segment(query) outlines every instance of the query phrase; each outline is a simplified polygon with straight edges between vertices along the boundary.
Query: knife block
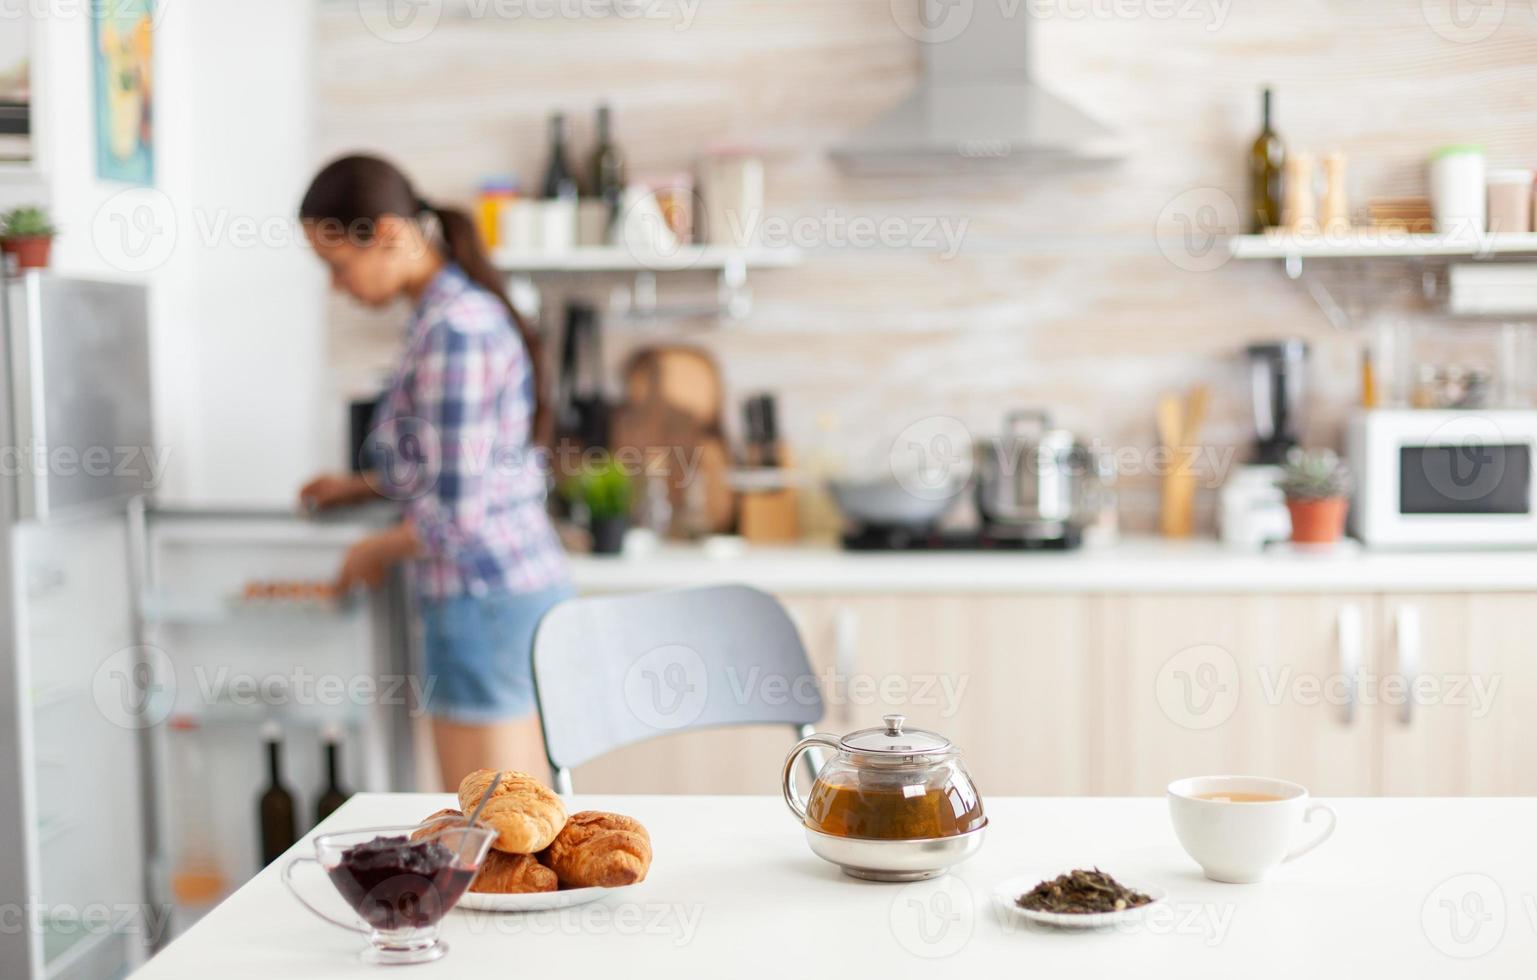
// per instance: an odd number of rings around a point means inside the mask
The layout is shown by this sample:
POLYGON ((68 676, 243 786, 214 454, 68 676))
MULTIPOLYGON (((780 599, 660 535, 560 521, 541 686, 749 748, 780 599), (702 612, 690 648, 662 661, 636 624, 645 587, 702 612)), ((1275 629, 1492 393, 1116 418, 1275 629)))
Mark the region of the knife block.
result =
POLYGON ((742 494, 739 501, 738 516, 739 533, 746 540, 753 543, 790 543, 799 539, 798 500, 797 492, 793 487, 768 491, 749 491, 742 494))

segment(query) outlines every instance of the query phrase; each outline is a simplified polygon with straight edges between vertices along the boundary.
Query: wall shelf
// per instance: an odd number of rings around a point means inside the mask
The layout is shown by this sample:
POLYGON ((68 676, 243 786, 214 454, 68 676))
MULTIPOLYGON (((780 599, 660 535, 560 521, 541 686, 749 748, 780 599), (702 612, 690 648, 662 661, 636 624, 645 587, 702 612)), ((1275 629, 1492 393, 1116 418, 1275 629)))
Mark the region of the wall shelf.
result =
POLYGON ((1346 232, 1299 234, 1275 230, 1260 234, 1233 236, 1228 242, 1230 254, 1236 260, 1279 260, 1288 278, 1301 283, 1333 325, 1344 330, 1358 325, 1383 305, 1386 296, 1400 294, 1407 285, 1426 303, 1444 303, 1446 267, 1460 260, 1475 262, 1537 258, 1537 233, 1486 233, 1475 235, 1430 234, 1356 227, 1346 232), (1305 265, 1313 270, 1304 276, 1305 265))
POLYGON ((505 250, 494 250, 491 260, 497 269, 510 277, 520 279, 537 294, 534 277, 567 274, 620 274, 633 276, 633 287, 611 293, 611 311, 621 316, 638 320, 668 317, 709 317, 744 318, 751 312, 752 296, 746 285, 749 269, 784 269, 802 264, 803 252, 793 248, 737 248, 692 244, 667 252, 648 253, 621 246, 583 247, 557 254, 522 254, 505 250), (661 273, 714 272, 718 279, 715 305, 663 306, 657 302, 657 276, 661 273))
POLYGON ((735 267, 750 269, 786 268, 800 265, 804 254, 792 248, 761 248, 743 249, 704 245, 700 246, 683 246, 670 252, 649 254, 631 250, 621 246, 583 247, 556 254, 525 254, 499 249, 493 252, 492 261, 499 270, 507 274, 609 272, 625 273, 707 271, 722 271, 735 267))
POLYGON ((1438 234, 1414 234, 1389 230, 1354 229, 1347 233, 1301 235, 1279 232, 1236 236, 1229 241, 1233 258, 1250 260, 1279 259, 1386 258, 1486 258, 1496 256, 1537 255, 1537 233, 1485 234, 1474 236, 1454 236, 1438 234))

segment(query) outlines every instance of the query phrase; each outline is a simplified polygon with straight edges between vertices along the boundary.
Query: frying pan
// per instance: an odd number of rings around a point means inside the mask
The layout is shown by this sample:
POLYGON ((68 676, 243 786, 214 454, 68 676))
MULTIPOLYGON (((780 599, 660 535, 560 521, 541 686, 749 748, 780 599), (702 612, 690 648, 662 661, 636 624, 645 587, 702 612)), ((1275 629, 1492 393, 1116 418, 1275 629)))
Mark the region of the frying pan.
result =
POLYGON ((892 477, 861 480, 837 479, 828 481, 828 488, 842 514, 850 523, 864 527, 896 527, 926 529, 936 524, 955 503, 964 487, 964 481, 955 477, 949 477, 944 485, 915 492, 892 477))

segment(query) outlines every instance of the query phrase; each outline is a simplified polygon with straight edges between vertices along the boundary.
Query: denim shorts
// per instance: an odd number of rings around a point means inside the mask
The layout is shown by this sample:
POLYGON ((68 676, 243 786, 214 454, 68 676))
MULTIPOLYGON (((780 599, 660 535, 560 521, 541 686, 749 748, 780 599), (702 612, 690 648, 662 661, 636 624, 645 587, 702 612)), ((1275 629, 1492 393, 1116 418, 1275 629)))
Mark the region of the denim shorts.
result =
POLYGON ((522 593, 502 591, 421 601, 424 630, 424 662, 428 713, 459 723, 477 724, 513 720, 527 716, 535 710, 531 657, 534 631, 545 611, 573 593, 565 583, 536 592, 522 593))

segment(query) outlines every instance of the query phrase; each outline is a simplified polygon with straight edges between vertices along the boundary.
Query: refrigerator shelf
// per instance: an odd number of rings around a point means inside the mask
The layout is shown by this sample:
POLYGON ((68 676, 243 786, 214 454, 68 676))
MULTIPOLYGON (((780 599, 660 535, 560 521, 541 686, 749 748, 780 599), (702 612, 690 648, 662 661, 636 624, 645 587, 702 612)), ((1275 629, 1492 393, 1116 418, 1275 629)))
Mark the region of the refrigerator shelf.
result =
POLYGON ((44 914, 41 925, 46 980, 74 975, 77 968, 108 944, 124 944, 126 937, 123 933, 108 929, 88 928, 77 921, 60 921, 44 914))
POLYGON ((147 623, 170 625, 217 625, 252 622, 283 623, 316 623, 353 621, 360 617, 367 604, 350 599, 335 603, 264 600, 249 600, 239 596, 228 596, 221 599, 203 599, 149 595, 141 601, 142 614, 147 623))
POLYGON ((34 688, 32 694, 32 705, 35 710, 44 710, 78 700, 91 697, 91 686, 75 683, 57 683, 34 688))

